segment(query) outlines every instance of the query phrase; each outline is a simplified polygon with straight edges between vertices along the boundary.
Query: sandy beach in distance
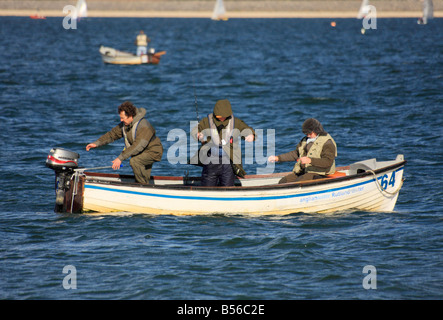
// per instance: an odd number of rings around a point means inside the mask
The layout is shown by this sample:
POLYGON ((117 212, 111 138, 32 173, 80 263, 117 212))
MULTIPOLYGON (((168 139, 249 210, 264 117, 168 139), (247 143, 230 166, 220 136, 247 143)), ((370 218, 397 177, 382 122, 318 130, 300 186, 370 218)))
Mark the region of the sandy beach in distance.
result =
MULTIPOLYGON (((361 4, 361 0, 288 0, 284 1, 274 0, 258 0, 252 1, 224 0, 228 18, 355 18, 361 4)), ((216 0, 202 0, 198 1, 186 0, 87 0, 89 17, 152 17, 171 18, 175 17, 182 18, 210 18, 216 0)), ((78 0, 0 0, 0 16, 28 16, 37 14, 48 17, 61 17, 66 16, 68 12, 64 13, 63 8, 67 5, 75 5, 78 0)), ((377 18, 394 17, 421 17, 421 2, 417 0, 375 0, 369 2, 377 9, 377 18)), ((443 0, 434 1, 434 17, 443 17, 443 0)))

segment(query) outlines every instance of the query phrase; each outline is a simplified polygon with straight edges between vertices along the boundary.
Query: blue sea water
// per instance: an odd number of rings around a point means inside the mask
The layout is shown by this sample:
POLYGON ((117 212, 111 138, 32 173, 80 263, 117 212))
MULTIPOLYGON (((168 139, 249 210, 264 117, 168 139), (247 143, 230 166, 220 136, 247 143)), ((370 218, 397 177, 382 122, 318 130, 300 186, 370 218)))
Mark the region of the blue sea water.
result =
MULTIPOLYGON (((200 19, 89 18, 79 22, 76 29, 64 30, 61 17, 35 21, 28 18, 0 17, 0 118, 2 125, 0 132, 0 299, 196 299, 253 299, 262 300, 332 299, 443 299, 443 217, 441 172, 443 168, 443 43, 441 39, 443 19, 433 19, 427 26, 417 25, 415 19, 378 19, 377 29, 361 34, 361 21, 354 19, 336 19, 337 27, 330 27, 331 19, 233 19, 223 22, 200 19), (109 165, 124 147, 121 141, 86 153, 85 146, 118 123, 117 106, 127 99, 145 109, 165 147, 164 160, 153 167, 154 175, 200 174, 200 168, 168 163, 166 155, 175 140, 168 141, 168 133, 175 129, 189 130, 189 122, 197 119, 194 90, 197 97, 199 118, 210 112, 217 99, 229 99, 237 116, 256 129, 275 130, 275 153, 291 151, 302 136, 301 123, 310 116, 319 119, 338 144, 338 166, 369 158, 392 160, 399 153, 406 157, 405 180, 394 212, 349 212, 325 215, 298 213, 283 216, 251 217, 239 215, 211 215, 195 217, 155 216, 149 214, 105 215, 71 215, 54 213, 54 173, 43 165, 51 147, 62 147, 81 153, 80 164, 86 167, 109 165), (147 33, 157 51, 167 50, 159 65, 127 66, 103 65, 98 50, 100 45, 135 52, 134 39, 141 28, 147 33), (67 289, 63 280, 76 274, 76 288, 67 289)), ((292 164, 279 164, 275 171, 289 171, 292 164)), ((259 164, 244 165, 247 173, 254 173, 259 164)), ((120 172, 130 174, 131 170, 127 161, 120 172)))

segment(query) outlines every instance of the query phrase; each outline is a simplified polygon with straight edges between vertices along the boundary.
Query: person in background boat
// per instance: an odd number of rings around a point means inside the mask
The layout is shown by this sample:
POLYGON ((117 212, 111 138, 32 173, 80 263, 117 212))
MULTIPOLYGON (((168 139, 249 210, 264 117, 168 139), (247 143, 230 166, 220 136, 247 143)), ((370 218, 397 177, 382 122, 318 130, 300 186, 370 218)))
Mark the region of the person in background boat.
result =
POLYGON ((145 34, 143 30, 142 29, 138 35, 137 35, 135 43, 137 46, 137 56, 140 56, 144 54, 147 54, 147 48, 148 44, 150 41, 149 37, 145 34))
POLYGON ((302 126, 302 132, 306 135, 297 145, 295 150, 276 156, 270 156, 268 159, 269 162, 278 162, 297 161, 293 169, 292 173, 282 178, 278 183, 285 183, 325 178, 326 175, 335 173, 335 159, 337 155, 337 147, 334 140, 324 129, 320 122, 317 119, 311 118, 305 121, 302 126))
POLYGON ((201 186, 233 186, 236 175, 242 177, 246 174, 242 166, 241 159, 241 152, 238 140, 242 138, 249 142, 255 141, 255 131, 239 118, 234 117, 230 101, 225 99, 217 101, 211 114, 201 120, 193 130, 191 134, 193 138, 202 142, 202 146, 197 154, 190 161, 191 164, 198 164, 203 166, 201 180, 201 186))
POLYGON ((146 109, 135 107, 131 102, 127 101, 118 106, 118 111, 120 118, 120 123, 93 143, 88 144, 85 151, 89 151, 90 149, 105 145, 121 138, 125 139, 125 148, 117 158, 112 161, 112 168, 115 170, 120 168, 122 161, 131 158, 129 162, 133 170, 137 182, 144 183, 149 183, 153 163, 161 160, 163 152, 163 147, 160 140, 156 135, 154 127, 144 118, 146 114, 146 109))

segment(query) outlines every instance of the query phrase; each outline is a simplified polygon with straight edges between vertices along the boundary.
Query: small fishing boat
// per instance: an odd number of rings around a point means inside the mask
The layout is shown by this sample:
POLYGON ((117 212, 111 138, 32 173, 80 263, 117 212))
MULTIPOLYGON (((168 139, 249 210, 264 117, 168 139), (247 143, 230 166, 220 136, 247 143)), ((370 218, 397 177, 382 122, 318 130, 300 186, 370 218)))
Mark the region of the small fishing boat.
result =
POLYGON ((45 165, 56 172, 56 212, 79 213, 106 212, 181 215, 232 214, 257 215, 283 215, 300 212, 311 213, 325 213, 349 210, 393 212, 402 185, 405 162, 403 155, 399 155, 392 161, 379 161, 372 159, 357 162, 345 167, 337 167, 336 173, 324 179, 282 184, 278 184, 279 180, 288 173, 277 173, 262 175, 252 175, 238 179, 234 187, 208 187, 200 186, 200 177, 178 176, 153 176, 150 184, 136 183, 134 176, 94 172, 109 167, 87 168, 78 168, 79 154, 60 148, 52 148, 47 158, 45 165))
POLYGON ((110 47, 100 46, 99 51, 102 57, 104 63, 111 64, 137 65, 142 64, 158 64, 162 55, 166 54, 166 51, 155 52, 155 49, 152 48, 148 50, 148 54, 144 54, 140 56, 134 54, 129 52, 120 51, 110 47))
POLYGON ((223 21, 227 21, 228 19, 228 18, 226 14, 226 10, 224 5, 223 0, 216 0, 216 1, 211 18, 212 20, 216 20, 218 21, 222 20, 223 21))
POLYGON ((33 19, 46 19, 46 17, 42 15, 38 14, 37 14, 30 15, 30 18, 33 19))
POLYGON ((33 19, 46 19, 46 16, 45 16, 41 14, 40 15, 40 11, 38 8, 37 13, 30 15, 30 18, 33 19))

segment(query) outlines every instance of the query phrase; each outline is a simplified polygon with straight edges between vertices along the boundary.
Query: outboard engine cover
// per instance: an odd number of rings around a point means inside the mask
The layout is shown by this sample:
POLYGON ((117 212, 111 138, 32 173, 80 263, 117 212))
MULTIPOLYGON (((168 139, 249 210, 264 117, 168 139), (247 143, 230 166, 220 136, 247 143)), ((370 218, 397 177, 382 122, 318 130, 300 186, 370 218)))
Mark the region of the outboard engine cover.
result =
POLYGON ((78 160, 80 156, 78 153, 74 152, 61 148, 52 148, 46 160, 46 166, 54 170, 56 174, 55 186, 56 198, 56 205, 55 212, 62 212, 65 204, 65 194, 71 187, 71 178, 74 173, 74 169, 78 168, 78 160))
POLYGON ((71 171, 78 167, 78 160, 80 156, 78 153, 74 152, 61 148, 52 148, 49 155, 47 157, 46 162, 46 166, 58 172, 67 171, 71 171))

